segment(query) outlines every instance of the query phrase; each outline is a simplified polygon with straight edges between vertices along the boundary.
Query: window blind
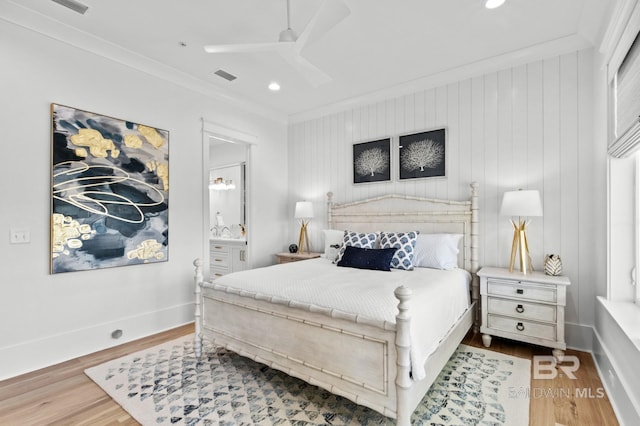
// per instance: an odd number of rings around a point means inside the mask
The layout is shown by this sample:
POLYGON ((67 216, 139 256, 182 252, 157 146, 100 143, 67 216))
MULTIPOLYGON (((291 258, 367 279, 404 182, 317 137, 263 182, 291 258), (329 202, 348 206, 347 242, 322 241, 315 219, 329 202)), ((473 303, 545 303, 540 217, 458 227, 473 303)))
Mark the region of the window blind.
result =
POLYGON ((640 33, 638 33, 620 66, 615 76, 613 83, 615 127, 615 139, 608 145, 608 153, 612 156, 619 158, 629 155, 640 147, 640 33))

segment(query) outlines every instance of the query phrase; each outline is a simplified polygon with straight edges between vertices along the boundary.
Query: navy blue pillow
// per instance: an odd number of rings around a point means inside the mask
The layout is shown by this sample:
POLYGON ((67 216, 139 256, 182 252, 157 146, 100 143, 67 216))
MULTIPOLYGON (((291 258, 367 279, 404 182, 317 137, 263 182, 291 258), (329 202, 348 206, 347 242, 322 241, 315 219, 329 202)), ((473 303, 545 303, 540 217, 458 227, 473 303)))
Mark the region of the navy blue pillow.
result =
POLYGON ((393 247, 381 249, 362 248, 351 246, 346 246, 342 258, 337 265, 343 267, 349 267, 363 269, 386 271, 390 271, 391 261, 397 249, 393 247))

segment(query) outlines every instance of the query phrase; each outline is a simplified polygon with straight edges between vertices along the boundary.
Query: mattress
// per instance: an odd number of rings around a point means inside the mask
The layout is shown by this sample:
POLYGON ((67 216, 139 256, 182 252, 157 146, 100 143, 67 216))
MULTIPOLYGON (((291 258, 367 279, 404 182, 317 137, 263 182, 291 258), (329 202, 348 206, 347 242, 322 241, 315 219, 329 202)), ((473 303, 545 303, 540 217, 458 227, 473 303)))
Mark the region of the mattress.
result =
POLYGON ((471 279, 470 274, 463 269, 441 270, 426 268, 416 268, 412 271, 393 270, 388 272, 339 267, 323 257, 310 260, 276 265, 228 274, 204 285, 218 290, 257 295, 258 298, 327 314, 394 330, 398 301, 394 295, 394 290, 401 285, 410 288, 413 294, 409 306, 411 318, 410 334, 411 342, 411 365, 413 380, 420 380, 425 377, 424 364, 429 355, 435 350, 451 328, 470 305, 469 287, 471 279))

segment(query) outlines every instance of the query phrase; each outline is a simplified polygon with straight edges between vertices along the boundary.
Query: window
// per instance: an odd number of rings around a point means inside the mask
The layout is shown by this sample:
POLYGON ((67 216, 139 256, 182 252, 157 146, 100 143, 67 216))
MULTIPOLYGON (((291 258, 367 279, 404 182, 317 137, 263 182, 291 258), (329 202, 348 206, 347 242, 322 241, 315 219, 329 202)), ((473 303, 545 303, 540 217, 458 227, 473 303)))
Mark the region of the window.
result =
POLYGON ((640 305, 640 118, 640 5, 636 5, 627 23, 620 31, 608 61, 607 74, 609 89, 609 118, 608 122, 609 134, 607 149, 609 156, 609 224, 608 299, 615 301, 634 302, 640 305))
POLYGON ((609 65, 613 110, 613 123, 610 127, 613 131, 608 148, 609 154, 617 158, 622 158, 636 151, 640 146, 640 32, 637 32, 617 69, 612 70, 611 67, 615 67, 615 57, 609 65))
POLYGON ((638 124, 638 118, 640 115, 640 32, 636 37, 631 47, 617 72, 615 81, 616 87, 615 93, 616 97, 615 109, 616 127, 616 136, 622 135, 630 129, 638 124))

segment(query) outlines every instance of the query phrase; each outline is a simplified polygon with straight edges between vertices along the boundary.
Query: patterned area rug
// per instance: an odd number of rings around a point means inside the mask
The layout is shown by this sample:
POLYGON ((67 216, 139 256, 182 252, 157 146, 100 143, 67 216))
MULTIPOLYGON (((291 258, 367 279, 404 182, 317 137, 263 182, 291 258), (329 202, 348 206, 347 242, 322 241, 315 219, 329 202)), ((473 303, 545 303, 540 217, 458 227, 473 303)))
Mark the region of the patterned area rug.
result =
MULTIPOLYGON (((86 370, 86 374, 138 421, 145 425, 394 425, 394 420, 302 381, 221 348, 207 347, 208 351, 199 361, 194 357, 192 337, 184 337, 86 370)), ((517 390, 528 387, 530 382, 530 361, 464 345, 460 345, 414 413, 411 425, 528 425, 529 399, 513 397, 517 390)))

